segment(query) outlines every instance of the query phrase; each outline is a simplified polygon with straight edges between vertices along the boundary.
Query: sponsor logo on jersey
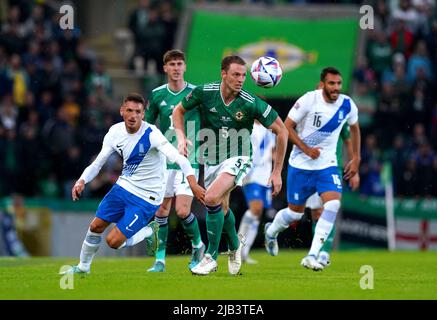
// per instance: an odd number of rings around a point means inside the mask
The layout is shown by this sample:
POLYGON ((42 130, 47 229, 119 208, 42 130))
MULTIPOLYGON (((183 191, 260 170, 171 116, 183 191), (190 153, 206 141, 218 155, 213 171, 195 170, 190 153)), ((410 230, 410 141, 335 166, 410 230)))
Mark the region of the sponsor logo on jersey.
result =
POLYGON ((227 116, 222 116, 221 119, 221 121, 225 122, 229 122, 233 120, 229 117, 227 116))
POLYGON ((215 113, 217 112, 216 108, 214 107, 212 108, 210 108, 209 111, 215 113))
POLYGON ((167 103, 163 100, 160 104, 160 106, 167 106, 167 103))

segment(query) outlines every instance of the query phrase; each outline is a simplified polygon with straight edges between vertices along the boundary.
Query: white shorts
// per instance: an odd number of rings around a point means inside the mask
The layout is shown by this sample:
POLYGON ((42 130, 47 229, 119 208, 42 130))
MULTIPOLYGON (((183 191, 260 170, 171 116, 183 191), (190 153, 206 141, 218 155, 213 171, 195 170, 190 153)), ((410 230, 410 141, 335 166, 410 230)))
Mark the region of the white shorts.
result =
POLYGON ((313 210, 314 209, 318 209, 323 207, 322 199, 321 198, 316 191, 315 193, 310 196, 306 201, 306 205, 304 206, 308 207, 313 210))
MULTIPOLYGON (((181 170, 177 169, 166 169, 165 172, 166 185, 165 190, 164 198, 169 198, 180 195, 186 195, 193 196, 192 191, 186 178, 183 174, 181 170)), ((199 174, 199 169, 195 169, 195 174, 196 180, 198 180, 199 174)))
POLYGON ((249 157, 245 156, 239 156, 230 158, 219 164, 214 166, 205 165, 204 170, 204 182, 205 188, 208 188, 212 183, 220 174, 225 172, 235 176, 235 186, 242 186, 243 180, 249 172, 252 167, 252 161, 249 157))

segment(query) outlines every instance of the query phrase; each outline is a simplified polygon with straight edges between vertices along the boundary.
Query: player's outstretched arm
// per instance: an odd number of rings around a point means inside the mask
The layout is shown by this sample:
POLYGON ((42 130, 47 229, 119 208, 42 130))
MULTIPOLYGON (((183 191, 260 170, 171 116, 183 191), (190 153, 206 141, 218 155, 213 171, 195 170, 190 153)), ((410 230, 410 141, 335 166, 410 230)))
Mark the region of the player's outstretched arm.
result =
POLYGON ((344 177, 347 181, 348 180, 358 173, 360 163, 361 159, 360 153, 361 147, 361 136, 360 132, 359 123, 358 122, 354 123, 356 124, 350 125, 350 129, 352 144, 353 157, 352 158, 347 164, 345 168, 345 173, 344 177))
POLYGON ((158 150, 164 154, 170 162, 177 163, 180 167, 183 173, 186 177, 191 189, 192 189, 194 195, 198 200, 204 204, 205 190, 197 183, 193 168, 187 158, 180 154, 178 152, 165 138, 159 131, 156 135, 157 139, 161 141, 158 146, 158 150))
POLYGON ((187 176, 187 180, 189 184, 194 196, 204 205, 205 205, 205 194, 206 192, 204 188, 203 188, 197 183, 196 178, 194 175, 189 175, 191 176, 187 176))
POLYGON ((72 197, 73 201, 77 201, 84 189, 86 184, 95 178, 109 157, 115 150, 107 143, 107 135, 105 137, 102 148, 100 152, 97 156, 95 160, 84 170, 80 178, 77 180, 72 189, 72 197))
POLYGON ((178 149, 179 153, 185 156, 187 156, 188 152, 187 145, 187 140, 185 134, 184 119, 184 115, 186 111, 181 102, 176 105, 176 106, 173 111, 172 117, 178 143, 178 149))
POLYGON ((313 159, 317 159, 320 155, 320 148, 318 147, 312 148, 306 145, 299 137, 295 129, 295 128, 297 124, 289 117, 285 120, 285 127, 287 128, 288 134, 290 141, 294 144, 300 149, 307 155, 313 159))
POLYGON ((282 187, 282 178, 281 174, 283 166, 286 151, 287 143, 287 138, 288 134, 285 126, 279 116, 278 116, 272 124, 268 127, 276 136, 276 148, 275 153, 274 164, 271 176, 268 183, 273 186, 272 196, 276 196, 280 191, 282 187))

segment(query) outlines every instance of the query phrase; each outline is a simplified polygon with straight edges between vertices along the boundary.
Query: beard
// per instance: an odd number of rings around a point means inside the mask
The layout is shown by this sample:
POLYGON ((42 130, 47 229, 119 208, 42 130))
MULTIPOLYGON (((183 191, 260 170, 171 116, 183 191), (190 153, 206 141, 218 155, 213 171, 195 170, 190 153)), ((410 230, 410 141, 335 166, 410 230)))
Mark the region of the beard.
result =
POLYGON ((335 90, 330 91, 325 88, 323 88, 323 91, 326 97, 328 97, 329 100, 334 102, 335 100, 336 102, 337 98, 334 98, 333 95, 336 94, 338 95, 339 93, 339 91, 335 90))

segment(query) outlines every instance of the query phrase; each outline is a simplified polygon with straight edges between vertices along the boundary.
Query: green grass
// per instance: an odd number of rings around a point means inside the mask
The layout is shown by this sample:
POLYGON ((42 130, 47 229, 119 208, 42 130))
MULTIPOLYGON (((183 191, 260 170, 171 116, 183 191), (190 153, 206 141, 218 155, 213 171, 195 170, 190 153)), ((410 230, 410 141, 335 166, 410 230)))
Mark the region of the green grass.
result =
POLYGON ((92 267, 92 273, 86 277, 74 276, 74 290, 64 290, 60 288, 61 277, 57 274, 62 265, 77 263, 77 258, 30 258, 26 259, 8 258, 0 258, 0 299, 143 299, 168 300, 185 299, 189 300, 246 299, 286 300, 297 299, 437 299, 437 254, 433 252, 399 252, 391 253, 384 251, 352 251, 334 252, 332 256, 333 264, 322 272, 315 272, 300 267, 300 260, 305 255, 304 251, 282 249, 278 257, 271 257, 262 251, 256 251, 251 255, 260 262, 256 265, 243 265, 241 276, 231 276, 227 270, 227 256, 220 256, 218 272, 205 276, 192 276, 187 267, 189 256, 168 256, 166 273, 152 274, 145 271, 153 262, 153 258, 96 258, 92 267), (374 272, 374 289, 360 289, 360 280, 364 275, 359 272, 362 265, 370 265, 374 272))

